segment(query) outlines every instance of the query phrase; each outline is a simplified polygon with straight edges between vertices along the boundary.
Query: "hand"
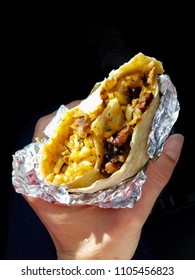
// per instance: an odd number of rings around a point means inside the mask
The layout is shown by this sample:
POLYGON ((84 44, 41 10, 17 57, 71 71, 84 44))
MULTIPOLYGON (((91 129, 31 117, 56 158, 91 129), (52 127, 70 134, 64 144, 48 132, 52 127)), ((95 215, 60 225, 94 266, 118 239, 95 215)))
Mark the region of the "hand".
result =
MULTIPOLYGON (((144 185, 141 198, 135 204, 132 209, 127 208, 123 209, 104 209, 92 206, 66 206, 53 204, 42 200, 42 199, 25 196, 25 198, 36 213, 50 234, 56 248, 58 259, 83 259, 87 260, 92 259, 120 259, 127 260, 132 258, 137 247, 140 237, 142 228, 155 203, 161 192, 168 182, 173 173, 180 156, 183 144, 184 138, 181 134, 170 135, 165 144, 163 151, 158 160, 154 162, 150 161, 147 170, 147 180, 144 185)), ((35 129, 34 138, 41 135, 42 131, 53 116, 53 113, 40 119, 37 124, 35 129)), ((69 107, 77 105, 80 101, 76 101, 68 104, 69 107)))

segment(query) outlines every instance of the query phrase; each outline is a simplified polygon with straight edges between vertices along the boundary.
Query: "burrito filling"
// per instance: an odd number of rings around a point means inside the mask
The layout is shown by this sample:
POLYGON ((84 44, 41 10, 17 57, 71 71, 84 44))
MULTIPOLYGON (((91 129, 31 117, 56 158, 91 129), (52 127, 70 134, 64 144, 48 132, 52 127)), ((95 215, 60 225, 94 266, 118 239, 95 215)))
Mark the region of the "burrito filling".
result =
POLYGON ((76 107, 67 112, 65 120, 61 123, 60 130, 52 140, 52 150, 50 146, 50 141, 44 145, 44 150, 42 162, 45 162, 44 166, 45 170, 45 180, 58 185, 64 183, 68 183, 78 179, 84 174, 96 168, 99 172, 99 177, 106 178, 121 168, 125 161, 130 151, 130 142, 133 131, 136 125, 141 119, 143 114, 147 109, 153 99, 156 88, 156 82, 158 74, 154 66, 146 74, 142 72, 124 76, 117 80, 114 76, 107 79, 103 85, 100 92, 100 97, 102 101, 96 109, 87 114, 78 107, 76 107))

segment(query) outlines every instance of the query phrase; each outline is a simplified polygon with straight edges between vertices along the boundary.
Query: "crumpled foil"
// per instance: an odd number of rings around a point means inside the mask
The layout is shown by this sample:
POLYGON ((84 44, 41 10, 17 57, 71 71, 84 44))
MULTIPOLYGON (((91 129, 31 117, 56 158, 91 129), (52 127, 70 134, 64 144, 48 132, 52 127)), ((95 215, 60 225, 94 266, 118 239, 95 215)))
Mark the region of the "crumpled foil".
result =
MULTIPOLYGON (((69 193, 65 187, 59 187, 47 184, 38 176, 38 161, 40 145, 39 141, 30 144, 19 150, 13 155, 13 161, 12 182, 16 192, 34 197, 42 198, 44 200, 52 203, 56 203, 64 205, 91 205, 103 208, 132 208, 139 199, 141 197, 143 185, 147 179, 146 172, 147 166, 142 170, 133 178, 129 178, 106 190, 101 190, 91 194, 81 193, 69 193)), ((160 156, 166 139, 170 134, 173 127, 179 115, 180 105, 177 99, 177 92, 169 76, 164 74, 159 76, 158 82, 161 95, 160 105, 154 117, 152 128, 148 141, 148 153, 150 158, 153 159, 160 156)), ((68 110, 68 108, 62 105, 54 118, 47 127, 45 131, 46 135, 50 136, 55 126, 60 120, 61 111, 68 110)))

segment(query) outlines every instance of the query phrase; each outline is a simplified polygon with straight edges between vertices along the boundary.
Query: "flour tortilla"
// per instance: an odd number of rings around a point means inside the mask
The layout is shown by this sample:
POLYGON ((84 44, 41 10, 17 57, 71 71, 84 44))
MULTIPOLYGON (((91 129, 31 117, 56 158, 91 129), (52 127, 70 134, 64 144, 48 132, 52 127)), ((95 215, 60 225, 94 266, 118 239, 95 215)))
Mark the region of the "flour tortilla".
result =
MULTIPOLYGON (((139 53, 128 62, 124 64, 116 70, 111 71, 108 77, 98 84, 97 88, 93 89, 89 96, 78 105, 65 113, 50 139, 42 142, 40 152, 39 170, 42 177, 46 182, 58 186, 63 186, 70 192, 92 193, 112 187, 126 179, 134 176, 146 165, 149 159, 147 151, 147 143, 149 134, 151 130, 152 121, 156 111, 159 106, 160 98, 158 84, 158 76, 164 72, 162 63, 154 58, 139 53), (113 79, 117 84, 123 79, 128 76, 143 74, 148 74, 151 69, 155 69, 154 79, 152 81, 152 88, 153 98, 148 107, 141 116, 141 120, 138 121, 134 127, 130 142, 130 150, 128 155, 119 170, 106 176, 101 171, 101 167, 105 153, 104 146, 102 125, 105 125, 105 119, 103 116, 109 113, 114 120, 110 120, 112 125, 116 123, 117 128, 123 122, 122 110, 117 107, 119 103, 117 98, 111 100, 107 109, 108 113, 105 113, 106 108, 102 98, 102 94, 113 79), (59 158, 64 146, 69 136, 69 128, 73 123, 73 117, 81 114, 88 116, 92 119, 91 129, 96 151, 98 156, 94 165, 91 169, 78 176, 74 176, 73 181, 62 181, 65 177, 61 171, 54 173, 54 167, 59 158)), ((72 173, 77 172, 72 169, 72 173)), ((113 88, 117 89, 117 85, 113 88)), ((119 108, 122 108, 121 103, 119 108)))

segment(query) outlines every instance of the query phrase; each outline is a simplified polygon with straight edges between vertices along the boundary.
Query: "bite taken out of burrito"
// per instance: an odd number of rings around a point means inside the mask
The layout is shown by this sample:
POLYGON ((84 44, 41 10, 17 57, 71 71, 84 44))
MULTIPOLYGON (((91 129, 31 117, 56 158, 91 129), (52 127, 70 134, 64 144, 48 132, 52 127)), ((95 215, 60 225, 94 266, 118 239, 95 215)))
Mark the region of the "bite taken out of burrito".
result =
POLYGON ((56 186, 64 186, 70 193, 74 192, 91 193, 101 190, 107 189, 116 185, 126 179, 134 176, 147 164, 149 157, 147 150, 147 143, 154 115, 159 106, 160 96, 158 85, 158 76, 164 73, 162 62, 159 61, 152 57, 147 56, 142 53, 139 53, 115 70, 112 70, 104 80, 96 85, 90 94, 77 106, 65 112, 52 134, 48 139, 40 140, 39 166, 38 167, 41 178, 47 183, 56 186))

